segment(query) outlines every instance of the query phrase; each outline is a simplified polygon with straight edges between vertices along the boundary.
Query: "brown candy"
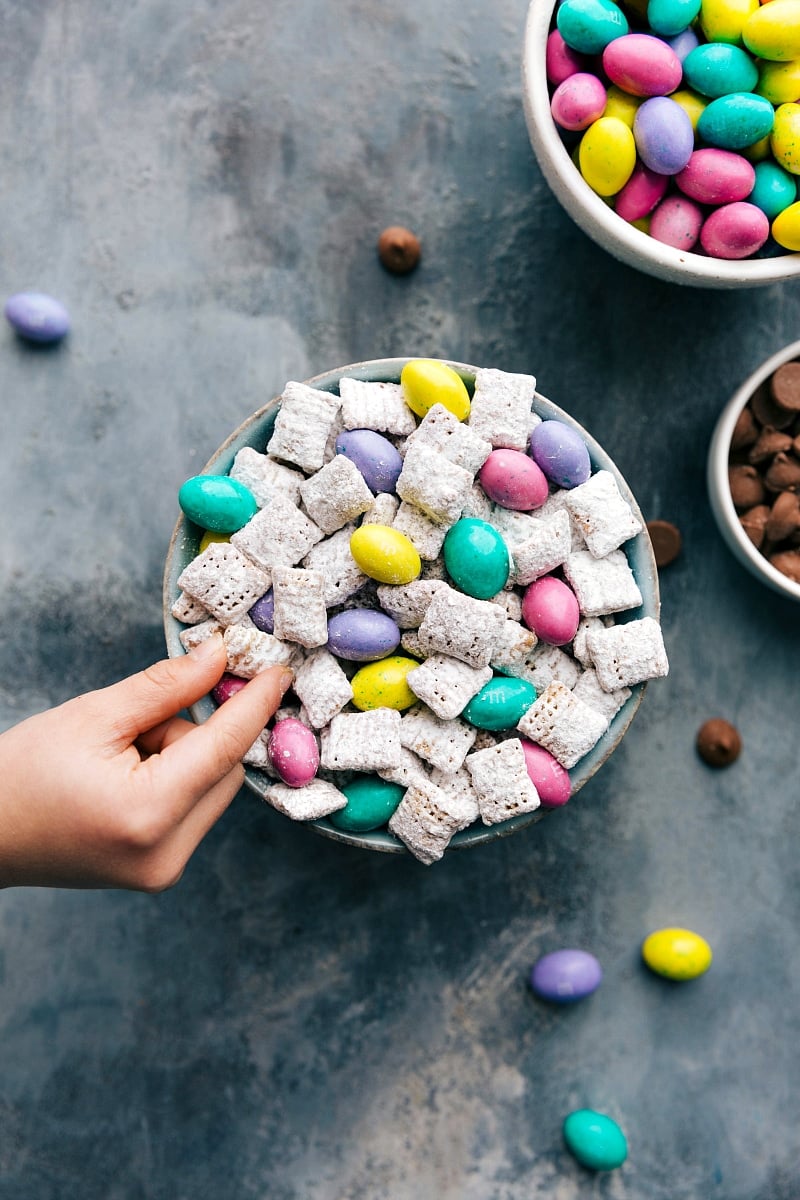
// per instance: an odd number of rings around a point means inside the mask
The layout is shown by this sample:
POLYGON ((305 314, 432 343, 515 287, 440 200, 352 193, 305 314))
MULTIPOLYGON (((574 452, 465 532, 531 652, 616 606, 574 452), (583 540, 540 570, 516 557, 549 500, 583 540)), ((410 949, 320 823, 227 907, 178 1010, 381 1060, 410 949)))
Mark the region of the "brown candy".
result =
POLYGON ((777 430, 771 426, 764 426, 748 453, 748 461, 755 466, 772 459, 777 453, 789 451, 793 444, 792 438, 786 433, 777 430))
POLYGON ((737 465, 729 468, 729 485, 731 497, 735 507, 739 510, 745 510, 763 502, 765 495, 765 490, 760 476, 754 467, 750 465, 737 465))
POLYGON ((755 442, 758 436, 759 428, 749 407, 745 406, 738 416, 731 438, 731 450, 735 451, 747 448, 755 442))
POLYGON ((794 582, 800 583, 800 550, 795 549, 793 550, 786 550, 770 555, 768 560, 771 564, 774 567, 788 578, 794 582))
POLYGON ((756 548, 760 549, 764 541, 766 528, 771 511, 767 505, 761 504, 753 507, 742 514, 739 519, 742 527, 750 540, 756 548))
POLYGON ((407 274, 417 266, 421 255, 420 241, 413 232, 401 226, 392 226, 383 230, 378 241, 378 255, 381 263, 392 274, 407 274))
POLYGON ((773 543, 779 542, 792 536, 800 527, 800 499, 795 492, 786 492, 779 493, 772 506, 765 527, 765 536, 773 543))
POLYGON ((706 721, 699 729, 696 740, 696 748, 701 758, 709 765, 715 767, 724 767, 730 765, 739 757, 742 747, 742 739, 737 729, 725 719, 713 718, 706 721))
POLYGON ((682 547, 682 536, 676 525, 664 520, 655 519, 647 522, 647 528, 652 544, 657 567, 662 568, 672 563, 679 554, 682 547))
POLYGON ((777 368, 770 379, 770 390, 772 398, 779 407, 795 414, 800 412, 800 362, 792 361, 777 368))
POLYGON ((777 453, 773 459, 764 476, 764 484, 772 492, 790 491, 797 491, 800 487, 800 459, 786 453, 777 453))
POLYGON ((761 426, 768 425, 778 429, 785 429, 791 424, 794 417, 794 412, 781 407, 773 400, 770 384, 765 381, 754 392, 749 402, 749 406, 756 420, 761 426))

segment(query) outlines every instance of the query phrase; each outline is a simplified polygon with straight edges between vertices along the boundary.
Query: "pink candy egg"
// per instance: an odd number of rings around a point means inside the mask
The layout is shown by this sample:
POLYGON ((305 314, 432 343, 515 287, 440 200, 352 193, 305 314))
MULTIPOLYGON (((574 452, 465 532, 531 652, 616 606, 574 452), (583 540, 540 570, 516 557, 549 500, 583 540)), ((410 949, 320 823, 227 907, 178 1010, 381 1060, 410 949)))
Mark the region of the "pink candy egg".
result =
POLYGON ((707 217, 700 232, 700 242, 707 253, 713 257, 732 260, 745 258, 757 252, 765 243, 770 233, 770 223, 765 213, 755 205, 743 202, 736 202, 719 207, 707 217))
POLYGON ((603 67, 609 79, 625 92, 642 97, 664 96, 680 87, 683 71, 681 62, 669 45, 660 39, 647 34, 628 34, 614 40, 607 45, 602 56, 603 67))
POLYGON ((681 250, 689 250, 696 245, 704 219, 704 214, 697 204, 687 198, 679 196, 670 196, 661 202, 654 211, 650 220, 650 235, 656 240, 681 250))
POLYGON ((557 86, 572 75, 585 69, 586 57, 567 45, 559 31, 555 29, 550 34, 546 42, 545 64, 547 79, 553 84, 557 86))
POLYGON ((640 162, 635 168, 628 182, 617 195, 615 203, 615 211, 626 221, 636 221, 649 214, 664 196, 669 182, 667 176, 653 172, 640 162))
POLYGON ((568 643, 574 638, 580 619, 580 612, 577 599, 567 584, 552 576, 545 576, 529 584, 524 594, 522 604, 522 617, 525 624, 545 643, 558 646, 568 643))
POLYGON ((513 449, 496 449, 491 452, 480 471, 479 477, 482 488, 488 497, 496 503, 508 509, 527 511, 540 507, 548 497, 549 487, 547 478, 539 467, 528 455, 513 449))
POLYGON ((565 129, 573 131, 583 130, 604 114, 607 99, 605 88, 599 79, 592 74, 580 72, 570 76, 556 88, 551 101, 551 113, 556 124, 565 129))
POLYGON ((704 204, 726 204, 745 199, 751 192, 755 183, 755 173, 753 165, 741 155, 727 150, 715 148, 703 148, 694 152, 685 168, 675 176, 675 181, 680 190, 692 199, 704 204))
POLYGON ((521 741, 527 773, 537 790, 543 807, 560 807, 567 803, 571 794, 571 781, 567 770, 543 747, 522 738, 521 741))
POLYGON ((234 694, 246 686, 248 680, 242 678, 226 672, 222 676, 212 691, 212 697, 217 704, 221 704, 228 700, 234 694))
POLYGON ((284 783, 293 788, 303 787, 314 778, 319 766, 319 751, 315 735, 309 728, 296 718, 287 718, 278 722, 273 729, 268 740, 268 755, 271 764, 284 783))

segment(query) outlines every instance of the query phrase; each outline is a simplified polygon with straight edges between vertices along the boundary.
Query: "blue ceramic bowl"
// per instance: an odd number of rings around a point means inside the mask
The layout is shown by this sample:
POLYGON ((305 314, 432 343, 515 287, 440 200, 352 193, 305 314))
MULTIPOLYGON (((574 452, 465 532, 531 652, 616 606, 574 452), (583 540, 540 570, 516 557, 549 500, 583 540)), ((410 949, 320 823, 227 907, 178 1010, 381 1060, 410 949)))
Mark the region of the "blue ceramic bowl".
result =
MULTIPOLYGON (((185 653, 179 636, 184 626, 173 618, 170 611, 179 591, 177 579, 199 550, 198 528, 181 517, 174 530, 167 555, 164 575, 163 608, 167 646, 170 657, 185 653)), ((249 446, 263 453, 271 435, 279 405, 277 397, 244 421, 214 453, 202 473, 228 474, 238 450, 249 446)), ((595 747, 570 772, 573 797, 612 754, 624 736, 642 700, 646 684, 638 684, 595 747)), ((643 599, 641 608, 619 615, 621 621, 649 616, 659 619, 660 605, 657 569, 647 529, 624 545, 643 599)), ((542 419, 560 419, 581 434, 588 448, 593 470, 603 469, 613 473, 622 494, 644 525, 644 520, 629 487, 608 455, 583 427, 554 404, 536 392, 533 409, 542 419)), ((408 359, 396 358, 357 363, 322 374, 304 382, 319 389, 336 393, 340 378, 346 376, 366 381, 399 382, 401 371, 408 359)), ((514 833, 554 811, 543 807, 530 814, 524 814, 494 826, 474 825, 454 835, 450 847, 463 848, 478 845, 514 833)), ((383 852, 408 853, 404 845, 387 829, 358 834, 335 828, 329 821, 324 819, 308 822, 319 833, 352 845, 383 852)), ((247 768, 246 785, 265 800, 269 780, 262 772, 247 768)), ((206 696, 190 708, 192 719, 201 724, 216 710, 212 699, 206 696)), ((476 367, 449 361, 471 390, 474 384, 476 367)))

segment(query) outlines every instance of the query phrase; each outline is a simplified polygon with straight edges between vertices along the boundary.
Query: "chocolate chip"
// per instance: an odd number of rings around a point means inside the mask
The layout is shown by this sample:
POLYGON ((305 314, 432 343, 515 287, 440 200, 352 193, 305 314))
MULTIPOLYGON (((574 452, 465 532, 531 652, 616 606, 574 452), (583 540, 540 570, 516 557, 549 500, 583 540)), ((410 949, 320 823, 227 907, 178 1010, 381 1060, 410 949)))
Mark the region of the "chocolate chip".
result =
POLYGON ((765 495, 764 487, 760 476, 754 467, 749 465, 741 465, 729 467, 729 485, 731 497, 735 507, 740 510, 745 510, 763 502, 765 495))
POLYGON ((792 448, 793 440, 788 434, 777 430, 771 426, 764 426, 755 442, 751 447, 748 454, 748 460, 751 464, 758 465, 768 461, 780 452, 787 452, 792 448))
POLYGON ((787 491, 779 493, 772 506, 765 528, 765 535, 772 542, 779 542, 791 536, 800 528, 800 500, 796 493, 787 491))
POLYGON ((742 747, 742 739, 737 729, 725 719, 713 718, 706 721, 699 729, 696 739, 697 752, 708 765, 715 767, 724 767, 730 765, 739 757, 742 747))
POLYGON ((760 549, 764 541, 766 528, 770 513, 770 509, 767 505, 761 504, 749 509, 739 517, 740 523, 744 531, 756 549, 760 549))
POLYGON ((758 423, 763 426, 768 425, 778 429, 783 429, 790 425, 795 415, 793 411, 782 408, 773 399, 769 382, 767 380, 759 386, 750 399, 749 406, 758 423))
POLYGON ((383 266, 392 274, 406 274, 413 270, 418 264, 421 254, 420 241, 412 231, 400 226, 392 226, 385 229, 380 235, 378 242, 378 256, 383 266))
POLYGON ((672 563, 679 554, 682 547, 682 537, 678 527, 668 521, 656 519, 646 523, 651 542, 657 567, 662 568, 672 563))
POLYGON ((754 443, 758 436, 759 428, 749 407, 745 406, 739 414, 731 438, 731 449, 735 451, 746 448, 754 443))
POLYGON ((800 487, 800 461, 792 455, 784 453, 776 454, 764 476, 764 484, 772 492, 790 491, 798 491, 800 487))
POLYGON ((770 555, 768 559, 772 566, 794 582, 800 583, 800 550, 785 550, 770 555))
POLYGON ((800 411, 800 362, 794 361, 779 366, 771 377, 770 386, 771 394, 774 401, 780 408, 790 411, 794 414, 800 411))

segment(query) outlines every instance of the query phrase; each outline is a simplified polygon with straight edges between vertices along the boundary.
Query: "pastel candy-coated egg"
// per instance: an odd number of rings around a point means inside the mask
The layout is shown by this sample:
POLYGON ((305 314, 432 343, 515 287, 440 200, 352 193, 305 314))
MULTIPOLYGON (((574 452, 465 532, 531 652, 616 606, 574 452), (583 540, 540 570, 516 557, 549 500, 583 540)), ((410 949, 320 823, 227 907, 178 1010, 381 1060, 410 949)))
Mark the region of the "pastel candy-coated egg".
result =
POLYGON ((512 729, 537 699, 536 688, 526 680, 498 675, 489 680, 468 703, 461 714, 462 718, 478 728, 489 730, 512 729))
POLYGON ((692 125, 693 130, 696 130, 697 122, 707 103, 705 99, 689 89, 681 89, 671 94, 670 98, 684 110, 692 125))
POLYGON ((385 825, 393 814, 402 799, 406 789, 400 785, 383 779, 376 775, 371 774, 358 776, 344 785, 340 789, 347 798, 347 805, 329 816, 329 820, 336 828, 353 832, 365 832, 379 828, 385 825))
POLYGON ((402 459, 397 449, 386 437, 370 429, 354 429, 339 434, 335 443, 336 452, 348 458, 358 469, 370 489, 374 493, 394 493, 403 464, 402 459))
POLYGON ((480 483, 488 498, 505 508, 522 511, 529 511, 540 507, 549 495, 549 483, 541 469, 528 455, 514 449, 500 448, 490 453, 479 473, 480 483))
POLYGON ((350 551, 357 564, 365 574, 379 582, 398 585, 411 582, 419 576, 421 569, 421 560, 414 546, 405 535, 389 526, 377 524, 361 525, 354 531, 350 540, 350 551))
POLYGON ((649 0, 647 7, 647 17, 649 25, 653 32, 667 38, 671 38, 685 31, 698 16, 700 9, 700 0, 649 0))
POLYGON ((765 160, 771 157, 771 138, 767 136, 749 146, 742 149, 741 153, 750 161, 754 163, 765 160))
POLYGON ((668 97, 659 96, 645 101, 637 111, 633 131, 639 157, 651 171, 667 176, 675 174, 686 166, 694 150, 694 131, 690 120, 683 108, 668 97))
POLYGON ((274 630, 274 597, 272 587, 251 607, 248 614, 253 622, 260 631, 272 634, 274 630))
POLYGON ((580 609, 575 595, 566 583, 553 576, 545 576, 529 584, 523 596, 522 605, 522 617, 525 625, 535 633, 540 640, 551 645, 560 646, 572 641, 580 621, 580 609))
POLYGON ((703 211, 695 202, 685 197, 677 196, 668 196, 656 208, 650 218, 650 236, 662 243, 683 250, 690 250, 696 245, 704 219, 703 211))
POLYGON ((212 690, 212 698, 219 706, 247 685, 248 680, 242 678, 228 672, 225 672, 212 690))
POLYGON ((708 42, 722 42, 739 44, 742 39, 743 26, 751 15, 759 6, 759 0, 702 0, 700 16, 700 26, 708 42))
POLYGON ((44 344, 57 342, 66 335, 70 327, 70 316, 63 304, 53 297, 43 293, 33 292, 20 292, 9 297, 5 305, 5 317, 18 335, 30 341, 44 344))
POLYGON ((767 136, 773 128, 775 111, 769 101, 753 93, 736 92, 716 99, 707 105, 698 120, 697 131, 700 137, 715 146, 733 150, 739 150, 767 136))
POLYGON ((564 129, 574 131, 582 130, 603 115, 606 104, 606 91, 601 81, 593 74, 581 72, 571 76, 556 88, 551 101, 551 112, 555 123, 564 129))
POLYGON ((759 81, 756 90, 758 94, 763 96, 776 106, 786 102, 794 102, 800 98, 800 59, 791 61, 779 63, 769 62, 761 62, 759 70, 759 81))
POLYGON ((601 117, 589 127, 582 137, 578 151, 580 172, 587 184, 600 196, 609 196, 616 194, 630 178, 636 162, 636 150, 632 129, 618 118, 601 117))
POLYGON ((700 234, 701 245, 710 256, 728 260, 736 260, 748 257, 755 253, 763 246, 770 234, 770 222, 761 209, 747 202, 738 202, 722 206, 711 213, 704 222, 700 234))
POLYGON ((690 930, 678 927, 668 927, 652 932, 642 943, 642 956, 647 966, 657 974, 676 981, 684 981, 696 978, 708 971, 712 961, 712 950, 707 941, 698 934, 690 930))
POLYGON ((678 173, 675 178, 676 185, 683 193, 699 203, 716 205, 745 199, 751 192, 755 182, 755 169, 742 155, 718 148, 704 147, 694 152, 684 170, 678 173))
POLYGON ((402 656, 392 656, 362 667, 350 680, 353 691, 353 703, 359 710, 369 710, 384 707, 402 711, 417 703, 417 698, 407 683, 407 674, 421 665, 418 661, 402 656))
POLYGON ((628 22, 618 5, 610 0, 564 0, 557 11, 557 27, 568 46, 582 53, 592 55, 599 54, 613 40, 628 33, 628 22))
POLYGON ((201 553, 212 544, 218 544, 229 543, 230 539, 230 534, 217 532, 212 530, 206 530, 201 539, 199 545, 199 553, 201 553))
POLYGON ((461 591, 478 599, 488 600, 503 589, 510 573, 511 563, 508 549, 500 533, 490 524, 477 518, 462 518, 449 529, 444 539, 442 551, 445 566, 449 575, 461 591))
POLYGON ((800 202, 796 202, 782 211, 772 222, 772 235, 775 241, 782 247, 791 251, 800 251, 800 202))
POLYGON ((267 751, 271 765, 286 785, 294 788, 303 787, 315 777, 319 766, 319 749, 315 735, 306 725, 296 718, 287 718, 276 723, 268 739, 267 751))
POLYGON ((387 613, 367 608, 346 610, 332 616, 328 621, 328 638, 327 649, 338 658, 356 662, 366 662, 378 660, 392 654, 400 642, 400 631, 396 622, 387 613))
POLYGON ((609 1116, 590 1109, 579 1109, 569 1114, 564 1121, 563 1132, 566 1146, 580 1164, 592 1170, 611 1170, 621 1166, 627 1157, 627 1141, 619 1125, 609 1116))
POLYGON ((623 90, 642 97, 664 96, 673 91, 680 85, 682 77, 681 63, 670 47, 662 40, 647 34, 633 33, 617 39, 606 46, 602 56, 603 68, 609 79, 623 90))
POLYGON ((571 794, 571 782, 568 771, 542 746, 522 738, 521 742, 524 755, 527 773, 537 790, 541 803, 545 807, 560 807, 567 803, 571 794))
POLYGON ((211 475, 199 475, 189 479, 181 486, 178 497, 180 507, 188 518, 203 528, 225 533, 232 533, 243 527, 258 512, 258 506, 253 495, 245 485, 227 476, 211 475))
POLYGON ((537 960, 531 972, 530 980, 532 989, 538 996, 556 1003, 572 1003, 590 995, 599 987, 603 975, 601 966, 596 957, 587 951, 567 948, 548 953, 537 960))
POLYGON ((435 404, 440 403, 461 421, 469 415, 471 404, 469 394, 463 380, 450 366, 437 360, 411 360, 401 371, 401 386, 407 404, 417 416, 424 417, 435 404))
POLYGON ((800 59, 800 0, 772 0, 754 11, 748 18, 742 30, 742 37, 745 45, 757 57, 774 61, 787 61, 800 59))
MULTIPOLYGON (((793 174, 800 174, 800 103, 784 103, 775 110, 775 118, 770 140, 773 154, 778 164, 793 174)), ((780 0, 772 0, 774 4, 780 0)))
POLYGON ((766 161, 758 163, 755 167, 755 183, 748 200, 761 209, 771 221, 797 200, 797 187, 795 178, 775 163, 766 161))
POLYGON ((714 98, 736 92, 750 92, 756 87, 758 80, 758 69, 750 56, 740 47, 723 43, 706 43, 700 45, 687 56, 683 63, 684 84, 705 96, 714 98))
POLYGON ((546 477, 561 488, 571 489, 586 481, 592 472, 588 450, 580 434, 564 423, 556 420, 544 420, 532 430, 530 437, 531 455, 546 477))
POLYGON ((641 102, 641 98, 633 96, 612 84, 607 90, 606 97, 606 105, 603 116, 613 117, 621 120, 632 129, 637 109, 641 102))
POLYGON ((669 45, 681 63, 682 65, 690 52, 698 46, 699 40, 693 28, 689 28, 674 36, 667 39, 669 45))
POLYGON ((656 173, 641 163, 636 166, 628 182, 616 197, 615 210, 620 217, 629 222, 636 221, 649 214, 664 196, 668 185, 667 175, 656 173))
POLYGON ((586 69, 586 58, 566 44, 562 36, 558 30, 554 28, 548 37, 546 45, 545 58, 546 75, 549 82, 556 87, 572 75, 586 69))

